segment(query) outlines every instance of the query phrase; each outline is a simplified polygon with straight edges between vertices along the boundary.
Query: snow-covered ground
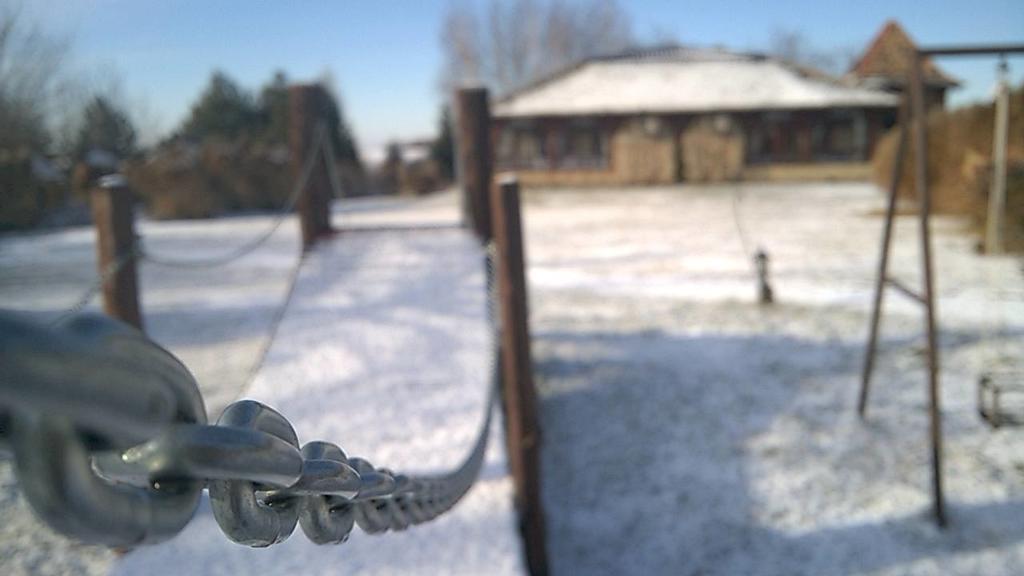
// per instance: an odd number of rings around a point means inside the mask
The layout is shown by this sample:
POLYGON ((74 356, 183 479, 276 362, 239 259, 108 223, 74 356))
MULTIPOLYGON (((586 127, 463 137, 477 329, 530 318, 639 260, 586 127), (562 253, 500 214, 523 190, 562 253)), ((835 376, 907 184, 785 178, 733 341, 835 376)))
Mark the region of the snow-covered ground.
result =
MULTIPOLYGON (((147 334, 179 356, 192 370, 200 384, 211 418, 242 393, 257 367, 261 353, 268 340, 275 315, 283 301, 299 256, 298 226, 294 218, 289 218, 263 247, 222 268, 196 269, 164 268, 143 262, 139 273, 141 305, 147 334)), ((95 233, 92 227, 77 227, 62 230, 0 237, 0 306, 33 314, 44 320, 56 319, 96 281, 95 233)), ((0 574, 107 574, 116 557, 104 548, 78 545, 52 533, 34 518, 19 493, 9 461, 0 454, 0 562, 0 574)), ((150 251, 161 256, 178 259, 200 259, 225 254, 266 230, 273 218, 261 215, 202 221, 180 222, 137 222, 137 231, 150 251)), ((95 298, 87 310, 99 310, 99 299, 95 298)))
MULTIPOLYGON (((455 467, 470 448, 482 418, 490 345, 485 319, 482 251, 468 233, 454 228, 459 219, 451 195, 412 202, 396 199, 357 199, 336 205, 334 223, 345 231, 306 257, 273 345, 263 360, 263 351, 298 262, 297 228, 290 218, 266 245, 228 266, 197 270, 141 265, 142 305, 149 334, 184 359, 199 380, 212 419, 238 396, 252 397, 278 408, 295 423, 300 440, 325 439, 340 443, 347 452, 404 472, 437 472, 455 467)), ((358 531, 344 547, 315 547, 299 532, 285 545, 257 552, 228 542, 217 529, 206 499, 190 528, 167 545, 134 551, 119 559, 104 549, 77 545, 53 534, 34 519, 19 495, 9 462, 0 462, 5 520, 0 547, 0 573, 231 573, 239 572, 394 573, 422 571, 513 574, 522 572, 500 434, 490 444, 480 483, 459 505, 459 511, 423 527, 383 538, 369 538, 358 531)), ((1 294, 5 305, 48 319, 57 318, 92 280, 95 265, 92 229, 86 228, 5 238, 0 243, 1 294)), ((194 260, 229 253, 273 224, 270 216, 256 216, 190 223, 139 223, 147 250, 167 258, 194 260)))
MULTIPOLYGON (((455 227, 421 230, 346 231, 307 255, 286 314, 262 369, 245 395, 275 407, 294 423, 301 442, 322 438, 340 444, 348 455, 365 457, 375 464, 410 473, 454 470, 470 451, 482 421, 493 344, 486 320, 483 250, 467 231, 455 227)), ((430 523, 383 536, 368 536, 357 529, 343 546, 316 546, 298 532, 283 544, 257 551, 231 543, 222 535, 206 502, 184 532, 168 543, 131 552, 115 567, 116 574, 241 574, 245 573, 388 574, 522 574, 512 498, 500 427, 495 427, 480 480, 454 510, 430 523)))
MULTIPOLYGON (((931 523, 920 310, 890 292, 868 421, 856 419, 855 406, 881 223, 882 196, 866 184, 753 185, 532 192, 526 195, 525 220, 536 372, 541 395, 543 480, 551 568, 554 574, 1016 574, 1024 564, 1024 435, 1020 429, 990 430, 975 414, 977 373, 990 365, 1024 365, 1024 278, 1019 257, 978 258, 961 222, 934 218, 950 528, 940 532, 931 523), (758 307, 751 268, 737 231, 737 215, 750 247, 761 245, 769 252, 777 305, 758 307)), ((442 469, 457 461, 476 427, 482 391, 471 387, 447 394, 441 384, 468 385, 484 357, 478 322, 479 277, 459 257, 461 240, 442 228, 415 233, 351 231, 310 255, 267 361, 245 395, 269 402, 299 422, 299 439, 327 438, 377 463, 416 470, 442 469), (395 287, 370 259, 409 268, 417 282, 395 287), (353 409, 415 386, 426 386, 417 402, 376 403, 373 411, 353 409), (444 345, 465 350, 435 371, 419 370, 444 345), (435 293, 440 304, 426 314, 414 302, 435 293), (368 328, 381 319, 400 329, 386 335, 368 328), (431 250, 446 266, 421 266, 431 250), (344 396, 324 393, 333 383, 344 389, 344 396), (443 248, 413 238, 442 238, 443 248)), ((346 572, 357 568, 384 572, 519 571, 500 450, 492 445, 482 481, 453 517, 397 535, 355 538, 340 548, 314 548, 298 532, 285 544, 257 553, 228 543, 216 532, 207 507, 178 541, 126 556, 115 564, 122 573, 143 572, 158 564, 173 572, 346 572), (436 538, 437 531, 494 539, 493 547, 478 548, 436 538)), ((244 389, 286 290, 297 250, 295 225, 289 221, 266 247, 223 271, 141 270, 148 331, 194 368, 214 415, 244 389)), ((4 305, 50 315, 72 302, 93 271, 91 229, 0 239, 0 297, 4 305)), ((31 523, 4 464, 0 573, 107 573, 116 562, 110 553, 76 547, 31 523)), ((267 216, 192 223, 142 223, 149 249, 185 258, 225 251, 261 230, 267 216)), ((334 221, 347 227, 446 225, 457 217, 454 195, 418 201, 363 199, 340 204, 334 221)), ((900 218, 892 270, 908 285, 917 281, 917 240, 913 217, 900 218)))
MULTIPOLYGON (((1024 563, 1024 436, 1019 429, 990 430, 977 416, 974 396, 977 373, 1005 356, 1024 366, 1024 285, 1019 258, 978 258, 958 221, 934 218, 946 442, 946 483, 951 525, 941 532, 931 522, 921 310, 890 293, 868 421, 859 421, 855 408, 881 224, 882 196, 869 185, 820 184, 533 192, 526 209, 534 347, 542 402, 544 489, 552 567, 554 574, 1019 574, 1024 563), (756 288, 734 219, 734 204, 749 244, 769 251, 777 305, 755 305, 756 288)), ((899 219, 893 272, 909 284, 917 280, 917 239, 913 216, 899 219)))

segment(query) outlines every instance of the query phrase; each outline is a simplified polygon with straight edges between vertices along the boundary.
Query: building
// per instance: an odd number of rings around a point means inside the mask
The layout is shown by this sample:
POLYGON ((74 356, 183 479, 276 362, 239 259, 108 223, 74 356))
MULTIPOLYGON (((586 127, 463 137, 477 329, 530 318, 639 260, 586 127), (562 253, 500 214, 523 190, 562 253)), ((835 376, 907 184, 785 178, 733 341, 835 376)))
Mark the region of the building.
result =
POLYGON ((590 59, 505 97, 495 104, 495 138, 499 169, 515 170, 524 183, 548 185, 630 185, 751 179, 866 178, 870 172, 868 163, 874 143, 894 121, 898 98, 884 91, 843 84, 824 75, 760 55, 670 46, 590 59))
MULTIPOLYGON (((852 67, 847 78, 860 87, 879 89, 895 94, 902 94, 906 88, 915 52, 917 47, 903 28, 896 21, 889 21, 883 27, 852 67)), ((949 89, 959 86, 959 81, 945 73, 930 58, 924 60, 922 66, 925 101, 928 107, 944 107, 946 94, 949 89)))

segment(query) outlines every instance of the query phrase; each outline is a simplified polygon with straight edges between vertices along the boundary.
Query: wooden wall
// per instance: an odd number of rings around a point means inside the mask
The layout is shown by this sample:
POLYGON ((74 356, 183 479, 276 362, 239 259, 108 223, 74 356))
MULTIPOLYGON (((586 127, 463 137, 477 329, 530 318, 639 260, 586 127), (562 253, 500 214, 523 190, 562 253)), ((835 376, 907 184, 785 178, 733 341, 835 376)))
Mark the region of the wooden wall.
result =
MULTIPOLYGON (((794 180, 817 179, 860 180, 870 178, 869 160, 875 144, 886 129, 894 110, 866 110, 866 149, 847 160, 818 158, 812 140, 812 128, 819 111, 796 111, 788 133, 777 136, 792 139, 793 157, 783 162, 751 162, 747 138, 752 124, 759 121, 758 113, 743 113, 724 115, 677 115, 622 117, 602 117, 594 119, 608 135, 608 158, 605 166, 589 168, 560 168, 556 143, 558 131, 567 124, 565 119, 539 118, 532 124, 547 140, 547 165, 543 167, 502 167, 499 160, 499 170, 513 170, 525 186, 596 186, 655 185, 682 182, 717 182, 741 180, 794 180)), ((508 120, 498 118, 494 125, 496 143, 503 126, 508 120)))

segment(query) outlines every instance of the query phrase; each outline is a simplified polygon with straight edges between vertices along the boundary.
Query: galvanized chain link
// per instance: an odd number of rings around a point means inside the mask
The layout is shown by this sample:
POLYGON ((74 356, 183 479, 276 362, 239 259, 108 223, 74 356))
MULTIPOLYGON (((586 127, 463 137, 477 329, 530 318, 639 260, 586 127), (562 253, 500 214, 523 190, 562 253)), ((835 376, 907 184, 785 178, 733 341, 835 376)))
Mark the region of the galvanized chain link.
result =
MULTIPOLYGON (((470 453, 456 469, 441 475, 405 475, 372 465, 367 459, 349 457, 335 444, 315 440, 301 446, 289 420, 271 408, 253 400, 242 400, 227 407, 215 425, 207 425, 203 401, 193 378, 181 362, 139 332, 101 315, 78 316, 55 330, 7 311, 0 313, 0 446, 14 452, 17 476, 26 498, 40 517, 56 530, 83 541, 123 548, 164 541, 182 530, 192 518, 204 487, 208 488, 215 518, 229 540, 260 548, 286 540, 298 523, 309 539, 318 544, 345 542, 354 526, 373 535, 430 521, 453 507, 474 484, 485 457, 498 377, 498 360, 492 355, 484 421, 470 453)), ((493 249, 487 249, 488 318, 494 319, 493 249)), ((497 329, 492 322, 492 336, 497 350, 497 329)))

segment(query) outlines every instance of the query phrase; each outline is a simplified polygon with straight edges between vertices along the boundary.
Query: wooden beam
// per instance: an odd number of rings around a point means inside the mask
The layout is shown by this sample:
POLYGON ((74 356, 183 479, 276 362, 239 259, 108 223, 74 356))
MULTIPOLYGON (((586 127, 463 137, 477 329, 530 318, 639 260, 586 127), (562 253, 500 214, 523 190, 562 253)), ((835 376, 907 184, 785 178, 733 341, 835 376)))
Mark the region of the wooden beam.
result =
POLYGON ((330 137, 330 126, 326 125, 326 111, 328 104, 328 96, 322 86, 315 84, 290 86, 289 91, 289 126, 288 130, 290 165, 293 185, 297 185, 310 154, 317 154, 316 165, 299 194, 296 205, 301 230, 303 250, 309 249, 318 239, 331 234, 330 213, 330 204, 333 194, 326 162, 333 162, 326 155, 317 130, 324 130, 323 138, 330 137))
POLYGON ((534 576, 542 576, 548 574, 544 514, 541 498, 540 475, 540 430, 537 411, 537 397, 533 378, 528 321, 528 301, 520 208, 519 184, 515 179, 506 179, 493 189, 492 205, 497 271, 497 281, 501 327, 501 386, 509 460, 515 488, 515 500, 529 571, 534 576))
POLYGON ((123 177, 119 175, 110 175, 100 179, 99 184, 92 189, 91 198, 92 214, 97 236, 96 244, 98 273, 102 281, 103 308, 106 314, 142 330, 143 322, 139 304, 136 259, 136 241, 133 219, 133 199, 123 177))
POLYGON ((464 88, 457 91, 455 101, 457 164, 458 179, 461 189, 463 222, 472 228, 482 243, 487 243, 492 239, 491 191, 493 166, 491 140, 491 121, 488 92, 485 88, 464 88))

